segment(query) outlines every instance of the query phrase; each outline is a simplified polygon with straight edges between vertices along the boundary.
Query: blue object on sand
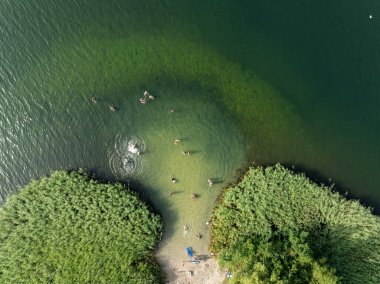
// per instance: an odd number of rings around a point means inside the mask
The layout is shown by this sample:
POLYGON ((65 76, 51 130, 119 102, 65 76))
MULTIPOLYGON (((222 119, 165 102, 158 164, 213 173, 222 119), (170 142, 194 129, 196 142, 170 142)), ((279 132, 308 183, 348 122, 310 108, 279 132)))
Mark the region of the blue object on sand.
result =
POLYGON ((193 257, 193 253, 190 247, 188 247, 187 246, 186 251, 189 257, 193 257))

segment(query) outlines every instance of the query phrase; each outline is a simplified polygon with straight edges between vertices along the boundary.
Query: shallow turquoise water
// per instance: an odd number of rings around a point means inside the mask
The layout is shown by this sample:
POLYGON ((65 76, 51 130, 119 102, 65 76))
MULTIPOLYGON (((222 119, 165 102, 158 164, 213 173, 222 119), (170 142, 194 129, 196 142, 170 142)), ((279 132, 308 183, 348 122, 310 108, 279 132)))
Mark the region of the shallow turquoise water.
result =
MULTIPOLYGON (((221 188, 236 177, 236 171, 250 163, 271 164, 279 161, 304 170, 319 181, 329 182, 329 178, 338 184, 340 189, 378 209, 380 198, 378 175, 380 168, 379 89, 380 58, 378 48, 380 40, 380 4, 376 1, 248 1, 39 1, 24 2, 9 0, 0 2, 0 157, 0 190, 1 200, 31 179, 57 169, 85 167, 94 171, 102 178, 128 181, 138 187, 141 194, 163 213, 168 228, 166 241, 175 238, 179 247, 194 241, 194 231, 207 235, 207 228, 202 224, 209 216, 213 203, 221 188), (138 157, 127 154, 128 141, 135 138, 143 142, 145 152, 138 157), (137 102, 147 88, 157 99, 143 106, 137 102), (211 191, 207 186, 208 176, 220 181, 211 191), (191 227, 190 235, 183 235, 181 228, 186 223, 191 227), (193 156, 182 156, 180 150, 194 150, 193 156), (174 186, 170 183, 170 175, 175 175, 180 182, 174 186), (116 113, 107 110, 110 104, 120 107, 116 113), (201 197, 194 202, 189 198, 193 191, 201 197), (177 137, 184 142, 176 146, 171 143, 177 137), (90 102, 93 95, 98 99, 97 105, 90 102), (131 172, 125 171, 128 166, 136 167, 131 172), (171 190, 180 192, 168 198, 171 190), (174 113, 168 112, 172 108, 179 109, 174 113)), ((197 244, 205 250, 206 239, 197 244)))

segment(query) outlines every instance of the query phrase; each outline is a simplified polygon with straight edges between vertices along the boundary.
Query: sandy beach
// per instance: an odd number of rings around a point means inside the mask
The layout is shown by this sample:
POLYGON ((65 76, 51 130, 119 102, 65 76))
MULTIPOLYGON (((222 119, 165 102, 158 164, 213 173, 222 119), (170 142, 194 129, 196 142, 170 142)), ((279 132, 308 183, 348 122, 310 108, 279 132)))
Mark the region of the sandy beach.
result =
MULTIPOLYGON (((166 276, 166 280, 165 283, 176 284, 195 284, 197 283, 214 284, 222 283, 225 278, 224 273, 221 269, 213 257, 202 260, 201 259, 199 264, 194 264, 188 261, 182 262, 182 260, 176 257, 174 258, 167 258, 165 262, 160 264, 166 276)), ((160 259, 161 262, 164 259, 160 259)))

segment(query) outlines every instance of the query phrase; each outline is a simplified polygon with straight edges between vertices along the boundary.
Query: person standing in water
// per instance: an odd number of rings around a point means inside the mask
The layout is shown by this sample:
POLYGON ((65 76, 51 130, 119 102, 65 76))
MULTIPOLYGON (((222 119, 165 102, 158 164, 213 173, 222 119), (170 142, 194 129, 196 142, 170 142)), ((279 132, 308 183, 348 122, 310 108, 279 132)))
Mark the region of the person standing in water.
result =
POLYGON ((147 100, 154 100, 155 99, 154 96, 152 96, 146 89, 144 92, 144 99, 147 100))
POLYGON ((173 174, 171 177, 171 181, 173 184, 177 182, 178 181, 174 178, 173 174))

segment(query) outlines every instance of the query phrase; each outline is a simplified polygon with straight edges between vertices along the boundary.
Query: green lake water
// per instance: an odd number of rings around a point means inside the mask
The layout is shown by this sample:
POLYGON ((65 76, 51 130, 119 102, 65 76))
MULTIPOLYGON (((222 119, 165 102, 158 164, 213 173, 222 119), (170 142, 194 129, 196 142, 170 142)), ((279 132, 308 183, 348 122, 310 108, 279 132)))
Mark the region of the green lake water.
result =
POLYGON ((378 1, 167 1, 26 1, 5 0, 0 3, 0 202, 30 180, 58 169, 88 168, 103 179, 122 181, 132 186, 163 215, 166 229, 159 252, 162 256, 174 253, 182 254, 185 246, 190 245, 201 253, 207 253, 208 228, 205 224, 221 189, 240 175, 242 169, 253 163, 264 165, 279 162, 303 171, 321 183, 337 183, 337 189, 379 210, 380 202, 379 176, 380 168, 380 53, 380 5, 378 1), (144 105, 137 102, 147 88, 156 99, 144 105), (143 149, 141 156, 128 152, 128 144, 135 140, 143 149), (109 112, 109 105, 118 105, 118 112, 109 112), (210 189, 206 181, 211 177, 216 181, 210 189), (182 155, 180 151, 192 151, 193 155, 182 155), (200 197, 194 201, 190 198, 193 192, 200 197), (196 233, 206 236, 199 241, 195 237, 196 233), (172 175, 179 181, 173 185, 170 179, 172 175), (179 145, 172 144, 175 138, 182 140, 179 145), (188 234, 183 231, 183 225, 189 226, 188 234), (91 103, 91 97, 97 97, 97 104, 91 103))

